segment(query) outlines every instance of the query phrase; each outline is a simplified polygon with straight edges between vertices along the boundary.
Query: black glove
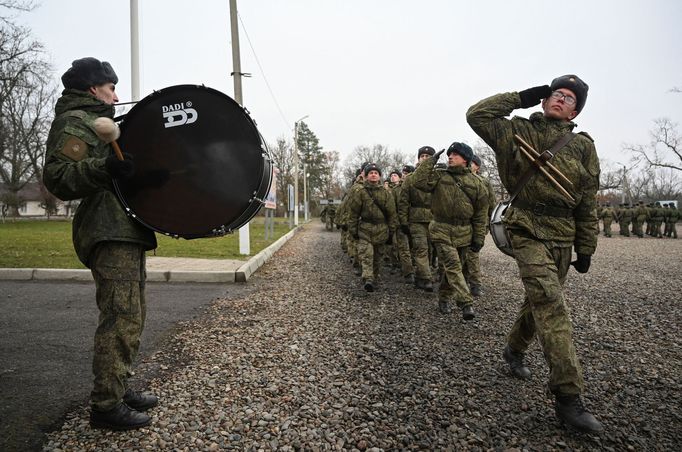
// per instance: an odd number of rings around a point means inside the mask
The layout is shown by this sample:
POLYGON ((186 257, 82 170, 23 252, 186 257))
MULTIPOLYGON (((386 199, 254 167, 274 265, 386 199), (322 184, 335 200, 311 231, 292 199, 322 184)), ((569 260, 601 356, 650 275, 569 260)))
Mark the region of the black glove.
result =
POLYGON ((546 99, 550 96, 552 92, 551 88, 547 85, 543 85, 530 88, 519 92, 521 100, 521 108, 529 108, 539 104, 542 99, 546 99))
POLYGON ((589 269, 591 262, 591 255, 582 254, 578 253, 577 255, 577 259, 570 264, 580 273, 587 273, 589 269))
POLYGON ((113 154, 107 157, 105 161, 105 169, 112 178, 129 179, 134 175, 135 171, 134 163, 130 154, 124 153, 124 160, 118 160, 117 156, 113 154))
POLYGON ((401 232, 405 234, 406 235, 410 235, 410 230, 408 225, 406 224, 401 224, 400 227, 401 232))
POLYGON ((443 149, 435 153, 433 157, 436 162, 438 161, 440 157, 445 151, 445 149, 443 149))
POLYGON ((484 244, 474 243, 472 242, 469 247, 469 250, 475 253, 477 253, 482 249, 483 245, 484 244))
POLYGON ((384 243, 388 244, 392 244, 393 234, 392 232, 389 232, 388 238, 386 242, 384 243))

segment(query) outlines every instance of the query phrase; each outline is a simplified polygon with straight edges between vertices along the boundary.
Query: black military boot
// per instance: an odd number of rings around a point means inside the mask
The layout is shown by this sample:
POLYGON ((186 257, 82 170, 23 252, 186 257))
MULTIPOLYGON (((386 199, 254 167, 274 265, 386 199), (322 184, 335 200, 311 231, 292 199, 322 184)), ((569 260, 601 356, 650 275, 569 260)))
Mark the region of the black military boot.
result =
POLYGON ((414 284, 415 282, 414 274, 411 273, 407 275, 404 278, 406 284, 414 284))
POLYGON ((131 409, 124 403, 120 403, 110 411, 102 412, 92 409, 90 416, 90 426, 94 428, 101 428, 115 430, 129 430, 144 427, 151 423, 151 417, 144 413, 131 409))
POLYGON ((512 374, 517 377, 523 379, 527 379, 531 377, 531 373, 528 367, 524 365, 523 361, 524 357, 523 353, 514 351, 507 345, 506 345, 503 352, 503 357, 505 361, 509 364, 510 368, 512 374))
POLYGON ((462 310, 462 318, 466 321, 473 320, 475 317, 475 313, 472 305, 470 304, 462 307, 461 312, 462 310))
POLYGON ((158 405, 158 397, 152 394, 145 394, 138 392, 134 391, 131 389, 127 389, 123 397, 123 402, 131 408, 138 411, 145 411, 149 409, 158 405))
POLYGON ((450 314, 452 311, 451 307, 448 301, 443 300, 439 300, 438 304, 439 306, 439 311, 443 314, 450 314))
POLYGON ((375 288, 374 285, 373 281, 369 280, 364 280, 364 289, 368 292, 373 292, 375 288))
POLYGON ((597 433, 603 431, 603 425, 590 413, 584 408, 580 395, 556 395, 555 402, 555 411, 558 418, 570 427, 574 428, 582 432, 589 433, 597 433))
POLYGON ((480 297, 481 295, 481 289, 480 285, 472 284, 470 287, 470 291, 472 296, 475 297, 480 297))
POLYGON ((433 285, 431 281, 427 279, 417 278, 415 284, 416 287, 427 292, 433 292, 433 285))

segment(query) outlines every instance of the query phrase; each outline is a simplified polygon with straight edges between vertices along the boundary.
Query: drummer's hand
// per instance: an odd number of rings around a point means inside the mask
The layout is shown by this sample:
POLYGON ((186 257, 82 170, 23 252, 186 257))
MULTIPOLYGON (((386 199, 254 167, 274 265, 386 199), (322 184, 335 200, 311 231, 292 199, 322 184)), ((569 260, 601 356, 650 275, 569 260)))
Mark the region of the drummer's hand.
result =
POLYGON ((105 168, 111 177, 122 179, 129 179, 135 174, 135 166, 131 155, 127 153, 123 153, 124 160, 118 160, 117 156, 113 154, 107 157, 105 161, 105 168))

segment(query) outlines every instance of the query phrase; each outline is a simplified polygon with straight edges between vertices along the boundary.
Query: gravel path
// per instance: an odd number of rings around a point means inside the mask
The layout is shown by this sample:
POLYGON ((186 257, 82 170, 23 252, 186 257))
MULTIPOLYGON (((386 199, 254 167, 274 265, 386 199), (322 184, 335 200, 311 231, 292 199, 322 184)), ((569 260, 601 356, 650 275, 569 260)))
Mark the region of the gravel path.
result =
POLYGON ((620 238, 602 239, 587 276, 570 271, 566 292, 573 311, 576 347, 585 371, 586 403, 607 429, 599 437, 568 432, 559 426, 545 391, 547 369, 537 343, 527 354, 533 376, 527 383, 511 378, 501 358, 501 350, 523 294, 515 262, 495 249, 489 236, 481 257, 486 292, 476 303, 477 320, 464 323, 457 312, 450 316, 439 315, 435 297, 402 284, 398 275, 387 274, 378 293, 365 293, 339 246, 337 232, 326 232, 320 222, 313 222, 281 249, 249 282, 250 292, 243 297, 217 300, 201 318, 187 323, 166 347, 137 368, 138 380, 161 397, 161 405, 153 410, 154 423, 148 429, 119 433, 89 429, 87 408, 68 414, 62 429, 49 435, 45 450, 294 450, 373 450, 417 449, 488 450, 678 450, 682 447, 680 302, 682 265, 682 240, 620 238))

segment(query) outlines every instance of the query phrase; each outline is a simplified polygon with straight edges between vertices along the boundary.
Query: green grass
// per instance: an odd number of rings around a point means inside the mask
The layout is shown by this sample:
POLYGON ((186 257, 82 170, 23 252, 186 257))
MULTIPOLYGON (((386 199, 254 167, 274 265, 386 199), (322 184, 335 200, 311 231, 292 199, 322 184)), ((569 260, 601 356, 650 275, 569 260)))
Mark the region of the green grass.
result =
MULTIPOLYGON (((71 236, 71 222, 59 220, 44 221, 36 220, 23 220, 0 223, 0 268, 85 268, 78 259, 73 248, 71 236)), ((238 232, 224 237, 189 240, 175 239, 157 233, 158 245, 155 256, 168 257, 186 257, 216 259, 235 259, 246 260, 249 256, 239 255, 239 239, 238 232)), ((289 231, 288 219, 275 218, 274 239, 264 241, 264 217, 255 217, 250 224, 250 233, 251 255, 255 255, 289 231)), ((152 251, 147 255, 154 255, 152 251)))

